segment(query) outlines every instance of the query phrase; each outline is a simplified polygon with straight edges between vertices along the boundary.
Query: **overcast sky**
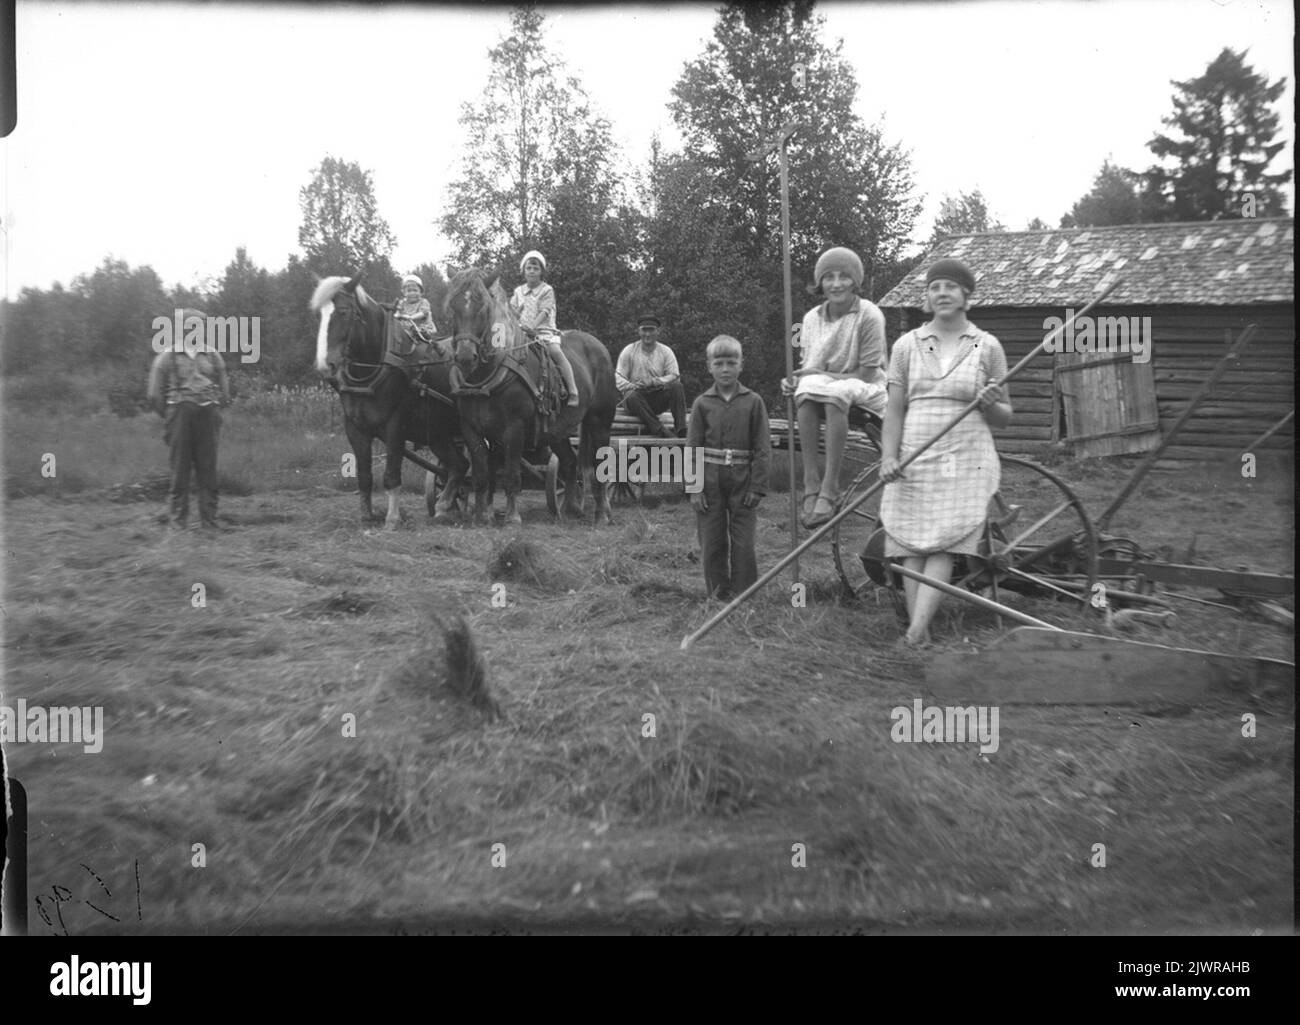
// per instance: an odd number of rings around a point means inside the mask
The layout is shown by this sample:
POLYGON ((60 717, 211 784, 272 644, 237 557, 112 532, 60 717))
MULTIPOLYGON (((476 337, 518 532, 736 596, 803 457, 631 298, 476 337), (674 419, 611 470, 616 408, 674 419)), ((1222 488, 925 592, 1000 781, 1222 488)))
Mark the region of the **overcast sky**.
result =
MULTIPOLYGON (((155 267, 167 285, 218 277, 240 244, 258 264, 277 270, 297 248, 298 194, 323 156, 332 154, 372 170, 379 207, 397 238, 396 268, 445 259, 447 248, 434 226, 459 157, 458 107, 482 92, 489 50, 508 29, 509 8, 433 6, 352 7, 212 4, 58 4, 20 1, 17 9, 18 127, 0 146, 0 209, 4 212, 5 290, 12 298, 23 286, 47 287, 93 269, 108 255, 155 267)), ((918 190, 927 199, 916 238, 927 236, 943 194, 980 187, 996 217, 1017 230, 1037 215, 1052 225, 1087 189, 1104 159, 1139 168, 1152 162, 1146 143, 1172 109, 1170 80, 1197 77, 1224 46, 1245 50, 1257 71, 1289 82, 1281 100, 1288 150, 1272 168, 1290 167, 1294 136, 1293 10, 1289 0, 1135 0, 1105 2, 1015 0, 1001 3, 819 3, 827 43, 841 37, 860 82, 858 113, 911 151, 918 190)), ((643 161, 656 128, 671 147, 678 141, 666 107, 683 64, 700 54, 716 20, 712 4, 664 6, 600 5, 548 8, 549 40, 612 123, 628 164, 643 161)))

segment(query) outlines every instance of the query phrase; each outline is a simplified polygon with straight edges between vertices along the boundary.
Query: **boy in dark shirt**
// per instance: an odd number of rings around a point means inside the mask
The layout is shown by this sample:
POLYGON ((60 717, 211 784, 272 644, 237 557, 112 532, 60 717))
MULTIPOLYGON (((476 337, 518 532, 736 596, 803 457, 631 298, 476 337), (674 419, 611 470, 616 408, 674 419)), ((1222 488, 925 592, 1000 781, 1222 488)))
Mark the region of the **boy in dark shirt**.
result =
POLYGON ((687 445, 703 450, 704 488, 690 499, 696 514, 708 595, 728 600, 752 585, 758 577, 755 544, 756 509, 767 489, 770 454, 770 439, 767 412, 759 396, 738 382, 743 362, 741 344, 731 336, 719 335, 710 342, 705 353, 714 384, 695 400, 689 420, 687 445))

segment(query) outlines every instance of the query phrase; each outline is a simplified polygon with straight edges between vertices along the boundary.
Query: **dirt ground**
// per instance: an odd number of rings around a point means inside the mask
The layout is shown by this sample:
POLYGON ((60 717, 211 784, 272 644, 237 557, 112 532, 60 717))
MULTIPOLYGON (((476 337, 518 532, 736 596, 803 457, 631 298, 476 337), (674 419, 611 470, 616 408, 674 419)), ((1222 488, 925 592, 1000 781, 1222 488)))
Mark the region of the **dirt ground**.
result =
MULTIPOLYGON (((359 524, 355 496, 326 481, 338 459, 305 443, 297 482, 253 483, 222 501, 224 534, 165 533, 155 488, 88 481, 69 494, 14 485, 22 439, 10 451, 5 509, 4 704, 103 707, 103 750, 88 754, 80 744, 7 743, 8 767, 30 795, 30 928, 33 933, 411 931, 456 922, 683 929, 738 922, 811 929, 854 926, 889 932, 1176 933, 1288 930, 1293 917, 1294 705, 1257 695, 1190 707, 1004 706, 996 752, 968 743, 895 743, 891 710, 925 697, 925 655, 897 648, 900 626, 888 595, 844 604, 827 544, 802 560, 807 605, 793 606, 788 574, 688 652, 678 642, 721 606, 705 602, 691 510, 654 493, 643 507, 616 506, 615 527, 552 524, 539 492, 526 493, 523 530, 448 528, 428 522, 419 494, 402 495, 408 520, 396 534, 359 524), (456 697, 441 627, 464 616, 501 718, 456 697)), ((1111 527, 1164 559, 1293 573, 1292 475, 1276 465, 1249 481, 1230 468, 1153 477, 1111 527)), ((1176 601, 1176 629, 1139 628, 1136 639, 1294 660, 1290 631, 1221 609, 1176 601)), ((998 631, 990 613, 948 602, 936 626, 941 648, 989 641, 998 631)), ((1059 465, 1095 516, 1125 477, 1122 465, 1059 465)), ((760 568, 789 550, 786 496, 771 495, 760 511, 760 568)), ((1087 613, 1051 600, 1015 599, 1035 615, 1073 628, 1100 629, 1087 613)))

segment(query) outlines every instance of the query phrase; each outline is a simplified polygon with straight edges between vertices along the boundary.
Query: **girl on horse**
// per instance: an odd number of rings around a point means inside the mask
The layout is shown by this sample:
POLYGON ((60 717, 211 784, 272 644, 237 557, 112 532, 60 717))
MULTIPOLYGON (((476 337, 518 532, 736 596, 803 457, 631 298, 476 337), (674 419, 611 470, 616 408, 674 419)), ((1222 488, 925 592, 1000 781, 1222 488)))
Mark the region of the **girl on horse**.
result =
POLYGON ((560 334, 556 327, 556 302, 554 288, 541 280, 546 265, 544 256, 534 249, 525 254, 520 263, 520 269, 525 278, 525 283, 517 287, 511 299, 511 306, 519 314, 520 324, 526 333, 545 342, 552 357, 562 374, 569 396, 567 405, 579 406, 578 391, 571 364, 562 350, 560 342, 560 334))
POLYGON ((394 317, 405 322, 417 332, 420 338, 425 341, 431 340, 436 332, 430 304, 422 295, 423 287, 421 279, 413 274, 407 274, 402 280, 403 299, 398 303, 394 312, 394 317))

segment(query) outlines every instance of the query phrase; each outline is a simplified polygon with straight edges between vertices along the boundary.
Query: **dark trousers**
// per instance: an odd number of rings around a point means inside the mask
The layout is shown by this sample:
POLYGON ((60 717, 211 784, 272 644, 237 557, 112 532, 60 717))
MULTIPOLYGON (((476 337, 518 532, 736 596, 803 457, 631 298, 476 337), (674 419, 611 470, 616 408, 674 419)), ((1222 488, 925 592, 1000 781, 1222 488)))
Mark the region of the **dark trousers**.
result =
POLYGON ((712 597, 720 591, 731 596, 738 594, 753 584, 758 576, 755 543, 757 510, 744 508, 741 502, 749 490, 749 467, 729 467, 705 464, 704 494, 708 507, 706 512, 696 515, 707 592, 712 597))
POLYGON ((197 478, 199 514, 204 525, 216 526, 218 493, 217 478, 217 448, 221 414, 216 404, 203 406, 188 402, 180 402, 169 407, 167 413, 167 434, 170 444, 171 487, 170 492, 170 521, 183 527, 188 519, 191 470, 197 478))
POLYGON ((679 379, 668 385, 635 390, 627 393, 625 402, 628 412, 638 417, 647 429, 647 433, 653 436, 660 435, 663 429, 657 415, 667 411, 671 412, 676 433, 681 437, 686 427, 686 411, 684 389, 679 379))

